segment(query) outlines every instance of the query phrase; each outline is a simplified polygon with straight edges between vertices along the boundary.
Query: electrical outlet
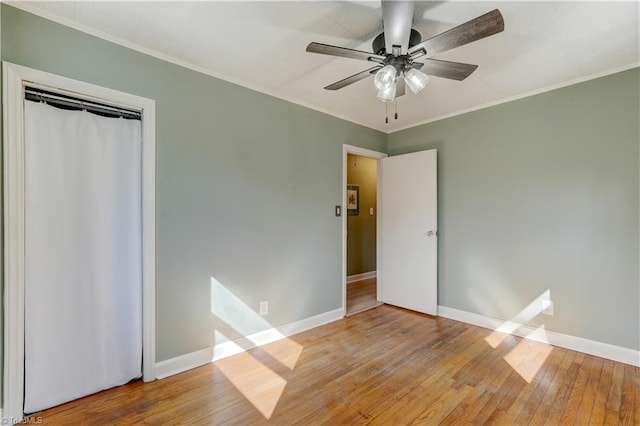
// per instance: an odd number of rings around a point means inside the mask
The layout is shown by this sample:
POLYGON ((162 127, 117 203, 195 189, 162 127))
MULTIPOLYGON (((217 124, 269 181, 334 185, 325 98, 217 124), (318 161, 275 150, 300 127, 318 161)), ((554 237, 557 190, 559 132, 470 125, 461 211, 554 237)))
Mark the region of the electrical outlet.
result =
POLYGON ((552 300, 542 300, 542 312, 543 314, 553 316, 554 314, 554 304, 552 300))
POLYGON ((261 316, 265 316, 268 315, 269 306, 268 305, 269 302, 267 301, 262 301, 261 300, 259 309, 259 313, 261 316))

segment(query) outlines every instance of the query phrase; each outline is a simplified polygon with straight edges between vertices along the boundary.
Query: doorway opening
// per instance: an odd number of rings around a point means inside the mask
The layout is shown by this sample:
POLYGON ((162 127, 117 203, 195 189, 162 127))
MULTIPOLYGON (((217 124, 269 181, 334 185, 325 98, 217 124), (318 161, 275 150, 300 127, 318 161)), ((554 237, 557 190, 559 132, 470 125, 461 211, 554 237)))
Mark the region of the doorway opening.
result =
POLYGON ((347 222, 347 315, 377 306, 376 242, 377 192, 377 160, 353 154, 347 154, 347 202, 346 206, 347 222))
POLYGON ((379 239, 380 216, 379 211, 379 159, 386 157, 383 153, 345 145, 343 163, 344 168, 343 179, 344 186, 343 231, 343 303, 345 315, 351 315, 380 305, 381 284, 378 279, 379 239))
POLYGON ((437 315, 437 260, 438 256, 437 205, 437 151, 433 149, 388 157, 384 153, 343 145, 343 194, 344 212, 343 217, 343 313, 347 315, 347 294, 347 225, 348 209, 357 209, 360 215, 371 207, 356 203, 359 188, 350 188, 347 180, 349 154, 376 159, 377 164, 376 177, 376 266, 375 270, 377 301, 431 315, 437 315))

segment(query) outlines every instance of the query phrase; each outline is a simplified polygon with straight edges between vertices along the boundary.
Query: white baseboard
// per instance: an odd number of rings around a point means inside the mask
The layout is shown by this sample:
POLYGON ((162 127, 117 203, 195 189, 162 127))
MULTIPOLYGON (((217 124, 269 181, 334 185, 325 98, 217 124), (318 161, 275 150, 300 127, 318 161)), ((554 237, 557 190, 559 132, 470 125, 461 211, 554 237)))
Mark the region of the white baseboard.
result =
POLYGON ((301 332, 335 321, 344 317, 342 308, 337 310, 331 311, 291 323, 285 325, 277 328, 273 328, 249 335, 242 339, 244 347, 240 346, 237 341, 230 341, 215 345, 213 357, 214 361, 243 352, 243 351, 271 343, 301 332), (246 346, 249 342, 249 347, 246 346))
POLYGON ((560 333, 546 330, 542 333, 536 333, 537 328, 532 326, 515 324, 503 320, 444 306, 438 306, 438 315, 447 318, 462 322, 527 338, 531 340, 544 342, 556 346, 616 361, 635 366, 640 366, 640 351, 560 333))
POLYGON ((237 354, 247 350, 274 342, 295 334, 332 322, 343 318, 343 309, 340 308, 278 327, 255 333, 238 340, 221 343, 214 346, 156 363, 156 378, 161 379, 207 364, 211 362, 237 354))
POLYGON ((377 277, 377 271, 369 271, 371 272, 366 272, 364 273, 347 276, 347 284, 358 281, 377 277))
POLYGON ((201 350, 156 363, 156 378, 161 379, 189 370, 211 362, 213 355, 213 347, 209 347, 201 350))

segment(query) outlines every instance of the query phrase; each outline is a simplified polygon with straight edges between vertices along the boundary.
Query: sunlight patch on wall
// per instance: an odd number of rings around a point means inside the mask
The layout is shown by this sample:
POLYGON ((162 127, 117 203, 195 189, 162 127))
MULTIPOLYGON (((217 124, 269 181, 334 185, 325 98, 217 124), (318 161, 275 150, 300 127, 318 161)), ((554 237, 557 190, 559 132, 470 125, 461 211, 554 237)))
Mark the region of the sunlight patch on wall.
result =
POLYGON ((508 279, 499 268, 492 267, 490 262, 484 261, 469 253, 465 256, 466 260, 464 266, 463 272, 467 281, 472 284, 466 288, 469 300, 473 301, 476 310, 481 311, 487 309, 505 317, 508 309, 512 306, 517 303, 517 296, 513 291, 508 279))
POLYGON ((540 314, 543 310, 544 302, 550 300, 550 290, 548 289, 535 299, 526 307, 510 320, 503 323, 500 327, 496 328, 494 332, 485 339, 490 346, 495 349, 503 342, 507 335, 511 334, 519 328, 540 314))
POLYGON ((238 353, 251 347, 260 347, 263 351, 268 353, 284 366, 292 370, 295 366, 303 351, 303 346, 288 338, 263 318, 212 276, 211 278, 211 313, 231 329, 243 337, 236 342, 229 342, 224 334, 216 329, 214 333, 214 344, 224 343, 228 346, 235 346, 234 353, 238 353), (246 340, 245 345, 240 341, 246 340))
POLYGON ((273 328, 268 322, 239 298, 213 277, 210 278, 211 296, 210 306, 212 314, 238 332, 243 336, 248 336, 258 332, 267 330, 273 328))

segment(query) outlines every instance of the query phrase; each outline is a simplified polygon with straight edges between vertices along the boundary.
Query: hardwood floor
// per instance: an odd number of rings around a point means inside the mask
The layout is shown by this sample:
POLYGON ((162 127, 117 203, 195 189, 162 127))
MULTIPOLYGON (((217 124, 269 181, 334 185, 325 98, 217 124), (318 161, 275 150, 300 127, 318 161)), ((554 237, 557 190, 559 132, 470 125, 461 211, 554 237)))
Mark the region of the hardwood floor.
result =
POLYGON ((347 284, 347 315, 357 313, 375 306, 379 304, 377 300, 377 279, 375 278, 366 279, 357 281, 347 284))
POLYGON ((384 305, 269 345, 153 383, 134 383, 97 394, 37 414, 46 425, 63 424, 150 424, 154 425, 201 424, 272 424, 329 425, 358 424, 388 425, 425 424, 462 425, 467 424, 536 425, 579 424, 633 425, 640 423, 640 368, 534 342, 447 319, 423 315, 384 305))

